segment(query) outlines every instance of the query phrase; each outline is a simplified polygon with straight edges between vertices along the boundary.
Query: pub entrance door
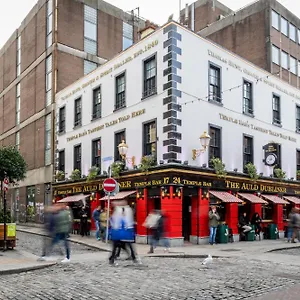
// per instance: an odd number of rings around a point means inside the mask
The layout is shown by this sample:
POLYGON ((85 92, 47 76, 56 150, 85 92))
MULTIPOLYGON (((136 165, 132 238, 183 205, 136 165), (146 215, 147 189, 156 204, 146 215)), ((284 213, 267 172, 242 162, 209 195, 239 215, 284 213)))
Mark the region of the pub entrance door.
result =
POLYGON ((191 196, 184 196, 182 200, 182 236, 183 236, 185 241, 189 241, 190 240, 191 230, 191 196))

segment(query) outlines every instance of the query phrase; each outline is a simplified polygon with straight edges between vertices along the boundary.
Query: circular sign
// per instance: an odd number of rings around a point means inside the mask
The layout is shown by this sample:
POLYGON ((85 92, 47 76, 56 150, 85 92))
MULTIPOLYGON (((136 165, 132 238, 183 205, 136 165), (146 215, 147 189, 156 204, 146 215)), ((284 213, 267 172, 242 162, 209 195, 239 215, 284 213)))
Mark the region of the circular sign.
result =
POLYGON ((3 182, 3 188, 6 193, 8 190, 9 181, 8 178, 5 178, 3 182))
POLYGON ((111 178, 108 178, 104 180, 103 184, 103 188, 105 192, 110 193, 114 192, 118 184, 115 179, 111 178))

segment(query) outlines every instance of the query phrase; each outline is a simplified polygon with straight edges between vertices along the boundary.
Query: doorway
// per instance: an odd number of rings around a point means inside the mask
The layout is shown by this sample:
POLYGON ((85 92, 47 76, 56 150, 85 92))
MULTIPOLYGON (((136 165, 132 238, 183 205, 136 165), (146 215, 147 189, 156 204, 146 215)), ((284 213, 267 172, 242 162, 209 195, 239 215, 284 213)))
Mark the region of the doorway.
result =
POLYGON ((184 196, 182 202, 182 234, 184 238, 185 241, 189 241, 190 240, 191 230, 191 197, 189 196, 184 196))

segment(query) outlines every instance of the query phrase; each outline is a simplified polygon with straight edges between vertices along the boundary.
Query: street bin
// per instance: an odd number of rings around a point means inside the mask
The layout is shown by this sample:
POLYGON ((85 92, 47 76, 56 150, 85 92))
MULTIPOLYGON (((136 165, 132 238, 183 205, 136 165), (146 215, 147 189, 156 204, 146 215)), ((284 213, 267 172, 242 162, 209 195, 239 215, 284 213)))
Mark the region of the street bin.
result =
POLYGON ((269 239, 274 240, 276 240, 278 237, 278 228, 276 224, 269 224, 268 227, 268 235, 269 239))
POLYGON ((223 224, 218 226, 218 231, 217 233, 218 237, 218 241, 221 245, 222 244, 228 243, 228 239, 229 235, 228 225, 225 225, 223 224))
POLYGON ((254 241, 255 239, 255 225, 248 225, 251 226, 252 229, 246 234, 246 241, 254 241))

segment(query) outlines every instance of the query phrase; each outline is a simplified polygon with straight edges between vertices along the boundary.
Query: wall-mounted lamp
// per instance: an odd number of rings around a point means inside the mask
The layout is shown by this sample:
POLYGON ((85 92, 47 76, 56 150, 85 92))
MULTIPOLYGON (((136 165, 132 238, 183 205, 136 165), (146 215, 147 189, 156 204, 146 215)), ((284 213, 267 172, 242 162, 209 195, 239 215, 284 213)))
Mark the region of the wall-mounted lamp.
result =
POLYGON ((182 187, 177 187, 175 192, 174 196, 176 196, 180 198, 182 194, 182 187))
POLYGON ((144 196, 143 189, 138 189, 136 197, 137 197, 137 199, 143 198, 144 196))
POLYGON ((200 141, 202 148, 197 150, 198 149, 192 149, 192 159, 195 160, 196 160, 196 158, 206 151, 211 139, 210 135, 205 131, 204 132, 200 137, 200 141))
POLYGON ((166 197, 169 196, 168 189, 165 187, 161 187, 161 195, 162 197, 166 197))
POLYGON ((125 142, 125 140, 121 140, 123 141, 118 145, 118 150, 120 155, 122 159, 122 160, 126 161, 131 164, 134 165, 135 165, 135 158, 134 156, 130 158, 131 157, 127 157, 127 152, 129 147, 128 146, 125 142))
POLYGON ((202 192, 202 199, 205 198, 203 199, 208 199, 209 197, 209 191, 205 189, 203 189, 202 192))

